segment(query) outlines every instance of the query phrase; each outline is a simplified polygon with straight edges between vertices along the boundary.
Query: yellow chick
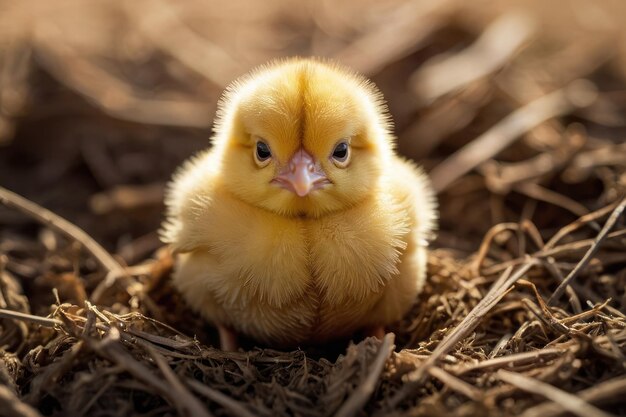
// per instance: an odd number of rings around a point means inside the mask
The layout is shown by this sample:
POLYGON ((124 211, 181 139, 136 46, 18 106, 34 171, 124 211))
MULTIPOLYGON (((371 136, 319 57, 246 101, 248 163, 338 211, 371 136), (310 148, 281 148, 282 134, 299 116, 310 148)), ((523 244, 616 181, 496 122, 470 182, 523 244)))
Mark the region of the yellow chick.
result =
POLYGON ((293 59, 264 66, 234 83, 225 93, 219 106, 211 148, 190 159, 177 171, 166 195, 167 217, 161 232, 163 241, 170 244, 177 256, 173 282, 190 306, 219 328, 223 349, 236 349, 236 332, 264 343, 282 347, 321 342, 363 330, 380 338, 386 325, 401 318, 413 304, 425 278, 427 243, 435 225, 436 211, 433 193, 421 169, 394 154, 390 120, 380 92, 367 79, 335 65, 311 59, 293 59))

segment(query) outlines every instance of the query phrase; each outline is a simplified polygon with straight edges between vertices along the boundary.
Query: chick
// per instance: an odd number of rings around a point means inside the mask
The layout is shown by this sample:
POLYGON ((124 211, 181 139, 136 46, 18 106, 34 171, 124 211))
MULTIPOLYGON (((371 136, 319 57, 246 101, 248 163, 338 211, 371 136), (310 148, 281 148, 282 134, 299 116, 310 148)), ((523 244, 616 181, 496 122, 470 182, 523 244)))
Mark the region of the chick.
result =
POLYGON ((293 59, 264 66, 229 86, 220 103, 211 148, 188 160, 175 175, 166 196, 167 218, 160 233, 164 242, 169 243, 178 257, 173 282, 191 307, 219 328, 223 349, 236 349, 236 333, 241 333, 266 344, 282 347, 321 342, 350 335, 365 328, 372 335, 384 335, 384 326, 401 318, 413 304, 425 278, 427 243, 435 225, 436 211, 433 193, 421 169, 394 154, 390 119, 380 93, 368 80, 336 65, 310 59, 293 59))

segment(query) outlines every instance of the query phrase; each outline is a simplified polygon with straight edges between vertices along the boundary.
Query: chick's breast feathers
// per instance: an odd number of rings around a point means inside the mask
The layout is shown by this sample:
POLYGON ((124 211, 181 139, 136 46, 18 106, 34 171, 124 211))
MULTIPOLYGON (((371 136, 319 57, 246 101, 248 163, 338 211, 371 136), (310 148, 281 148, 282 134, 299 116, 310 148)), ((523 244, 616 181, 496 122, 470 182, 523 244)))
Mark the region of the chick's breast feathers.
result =
POLYGON ((192 158, 179 169, 169 187, 166 203, 168 211, 161 235, 177 254, 174 282, 188 304, 214 324, 226 326, 266 343, 283 346, 319 341, 347 335, 367 326, 386 325, 402 317, 413 303, 425 279, 427 244, 435 226, 436 211, 433 194, 426 177, 413 163, 395 155, 389 119, 379 94, 368 81, 340 67, 318 61, 296 59, 269 65, 236 82, 222 98, 211 149, 192 158), (279 177, 293 181, 294 160, 309 163, 307 170, 324 179, 317 188, 310 184, 308 194, 301 196, 283 187, 279 177))

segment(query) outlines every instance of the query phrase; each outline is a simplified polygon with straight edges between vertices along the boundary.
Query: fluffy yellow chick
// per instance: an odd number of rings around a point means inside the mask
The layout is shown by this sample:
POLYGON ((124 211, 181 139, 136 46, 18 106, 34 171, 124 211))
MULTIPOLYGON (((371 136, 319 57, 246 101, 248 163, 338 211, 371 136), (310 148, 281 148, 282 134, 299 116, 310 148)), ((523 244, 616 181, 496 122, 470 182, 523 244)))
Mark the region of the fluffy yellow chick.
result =
POLYGON ((178 255, 173 281, 190 306, 219 328, 223 349, 236 348, 235 332, 274 346, 293 346, 305 343, 317 343, 365 329, 371 334, 382 335, 384 326, 400 318, 409 310, 425 278, 427 243, 434 227, 436 212, 433 193, 424 174, 410 162, 395 155, 389 117, 380 93, 367 79, 334 65, 310 59, 293 59, 262 67, 231 85, 220 102, 211 149, 197 155, 183 165, 175 175, 166 199, 167 215, 161 236, 178 255))

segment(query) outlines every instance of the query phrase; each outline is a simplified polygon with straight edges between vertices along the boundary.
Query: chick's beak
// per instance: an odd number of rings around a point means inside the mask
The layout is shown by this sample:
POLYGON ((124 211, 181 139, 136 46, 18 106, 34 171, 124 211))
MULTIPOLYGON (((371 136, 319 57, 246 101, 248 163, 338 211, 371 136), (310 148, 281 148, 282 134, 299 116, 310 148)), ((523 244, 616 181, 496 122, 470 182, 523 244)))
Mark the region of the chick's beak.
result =
POLYGON ((314 158, 303 149, 299 149, 294 155, 288 163, 272 181, 274 183, 286 189, 295 193, 300 197, 304 197, 314 190, 321 188, 326 184, 330 183, 320 166, 316 164, 314 158))

